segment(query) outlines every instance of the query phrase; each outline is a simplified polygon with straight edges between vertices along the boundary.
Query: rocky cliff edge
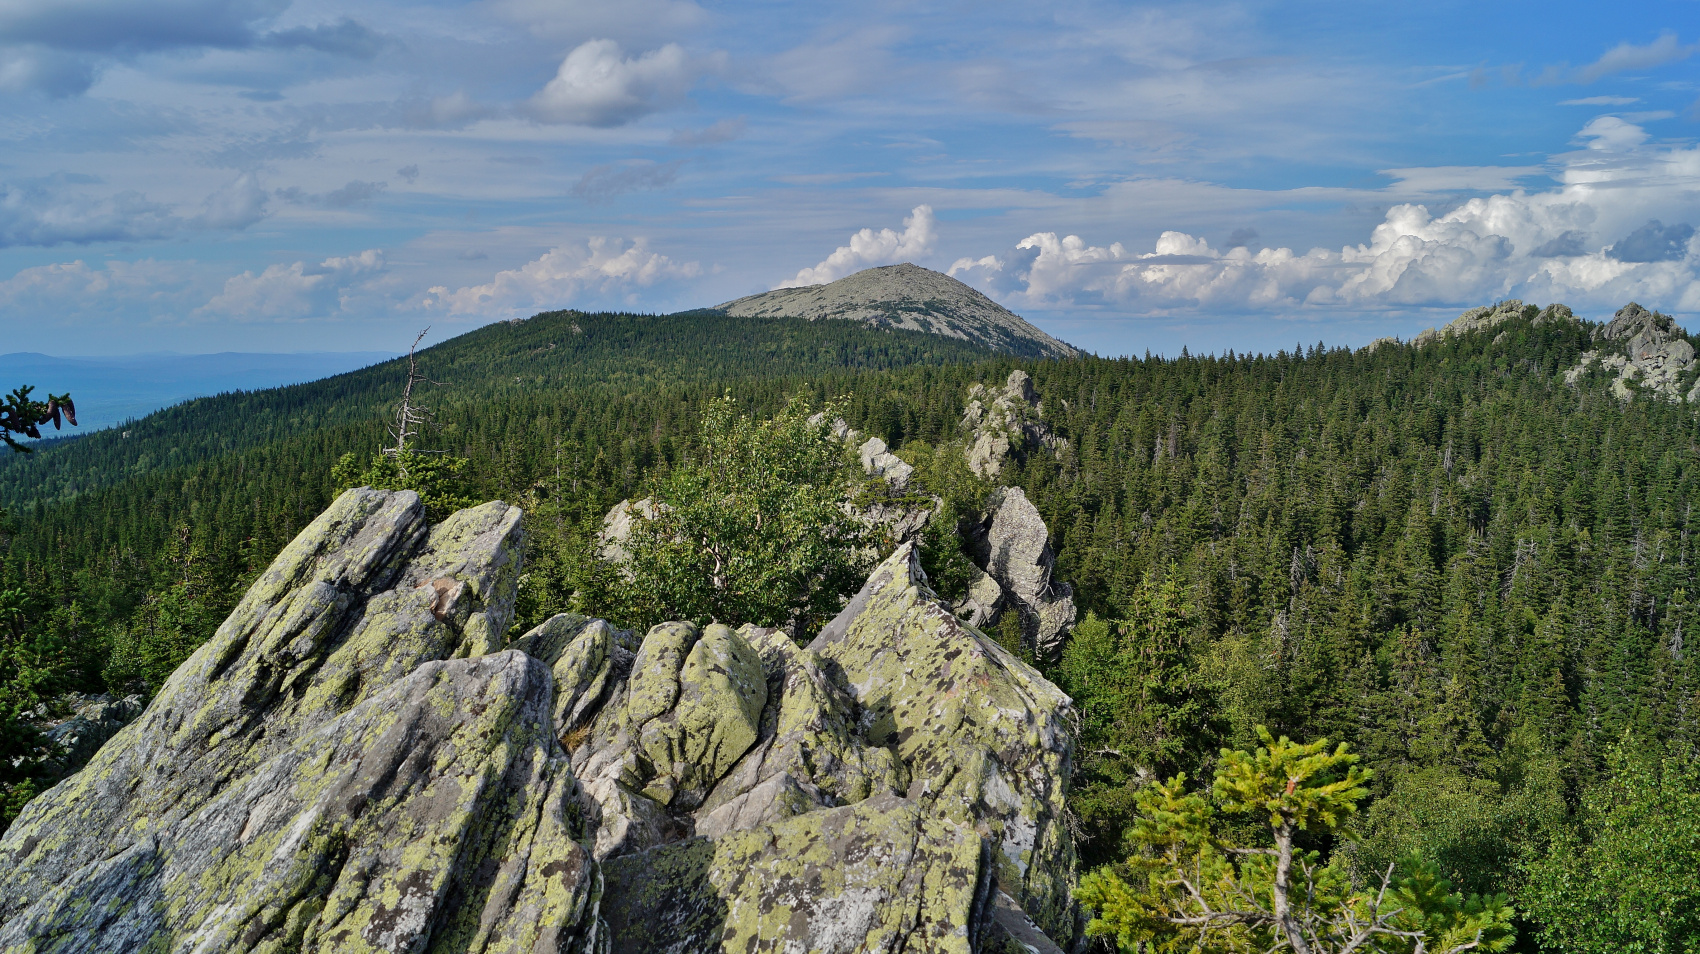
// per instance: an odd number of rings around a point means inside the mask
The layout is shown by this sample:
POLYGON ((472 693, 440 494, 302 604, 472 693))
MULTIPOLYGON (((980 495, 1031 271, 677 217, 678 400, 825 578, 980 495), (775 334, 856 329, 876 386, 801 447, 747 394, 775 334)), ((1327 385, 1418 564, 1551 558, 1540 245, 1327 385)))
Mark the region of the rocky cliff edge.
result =
POLYGON ((174 674, 141 717, 119 732, 76 774, 32 802, 0 843, 0 951, 980 951, 1055 950, 1040 931, 1066 943, 1077 927, 1069 899, 1075 863, 1062 812, 1074 736, 1068 697, 937 603, 908 544, 880 565, 851 604, 806 648, 768 629, 665 623, 639 639, 600 620, 558 615, 504 649, 523 542, 520 511, 499 502, 468 509, 430 528, 414 494, 349 490, 277 557, 213 638, 174 674))

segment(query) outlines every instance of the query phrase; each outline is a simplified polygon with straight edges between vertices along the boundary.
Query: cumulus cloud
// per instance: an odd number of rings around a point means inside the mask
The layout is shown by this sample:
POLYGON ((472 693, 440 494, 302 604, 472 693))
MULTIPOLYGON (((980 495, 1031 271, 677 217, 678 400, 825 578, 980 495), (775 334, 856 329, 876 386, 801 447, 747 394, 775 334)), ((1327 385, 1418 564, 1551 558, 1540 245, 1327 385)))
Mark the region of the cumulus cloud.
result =
POLYGON ((328 258, 315 265, 300 261, 287 265, 270 265, 258 275, 248 270, 227 280, 222 291, 197 310, 197 315, 246 319, 280 319, 320 317, 343 311, 351 292, 384 270, 385 260, 382 250, 368 249, 355 255, 328 258))
POLYGON ((903 220, 904 230, 900 233, 888 228, 877 231, 866 227, 852 235, 848 245, 841 246, 817 265, 800 270, 795 277, 779 284, 775 288, 796 287, 827 283, 869 267, 899 263, 931 255, 936 241, 936 220, 931 206, 919 205, 903 220))
POLYGON ((242 229, 259 221, 267 215, 267 194, 253 174, 244 173, 208 197, 195 223, 203 227, 223 229, 242 229))
POLYGON ((139 193, 128 191, 107 196, 59 195, 40 185, 28 186, 0 185, 0 247, 25 246, 51 247, 59 245, 158 238, 171 234, 180 226, 181 220, 166 207, 148 200, 139 193))
POLYGON ((599 165, 587 171, 572 189, 573 194, 588 201, 601 201, 636 191, 665 188, 676 180, 678 171, 683 164, 682 159, 659 164, 648 160, 632 160, 624 163, 599 165))
POLYGON ((26 268, 0 283, 0 307, 31 311, 62 318, 80 310, 101 312, 109 318, 114 305, 134 304, 137 299, 159 300, 172 297, 190 280, 186 270, 179 263, 163 263, 150 260, 135 262, 109 260, 100 267, 92 267, 82 260, 26 268))
POLYGON ((584 125, 603 128, 618 126, 679 103, 706 67, 693 61, 679 45, 671 43, 636 57, 627 57, 616 41, 596 38, 579 45, 565 57, 555 77, 533 96, 528 106, 532 117, 542 122, 584 125))
POLYGON ((1638 126, 1596 121, 1584 132, 1591 148, 1563 157, 1559 188, 1477 197, 1439 216, 1420 203, 1395 204, 1364 242, 1336 249, 1216 248, 1203 239, 1180 231, 1164 231, 1149 251, 1137 251, 1121 243, 1094 246, 1078 236, 1041 231, 1018 242, 1016 252, 958 259, 949 271, 1030 308, 1106 304, 1150 310, 1204 307, 1240 311, 1463 305, 1509 297, 1565 302, 1575 307, 1614 308, 1631 298, 1680 312, 1700 309, 1700 249, 1692 223, 1700 219, 1700 147, 1648 147, 1638 126))
POLYGON ((639 238, 628 245, 619 238, 593 237, 583 246, 557 247, 519 268, 498 272, 489 283, 451 290, 446 286, 432 286, 420 303, 426 308, 461 314, 500 317, 568 306, 585 295, 617 296, 668 280, 693 278, 703 274, 697 262, 678 263, 648 248, 646 240, 639 238))

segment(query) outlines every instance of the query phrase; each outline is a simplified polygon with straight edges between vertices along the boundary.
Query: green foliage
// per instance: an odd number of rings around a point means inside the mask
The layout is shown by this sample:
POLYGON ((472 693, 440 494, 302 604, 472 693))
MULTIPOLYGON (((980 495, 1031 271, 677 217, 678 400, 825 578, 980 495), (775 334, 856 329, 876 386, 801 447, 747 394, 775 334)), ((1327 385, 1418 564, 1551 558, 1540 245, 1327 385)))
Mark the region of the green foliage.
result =
POLYGON ((1621 744, 1612 753, 1613 772, 1607 780, 1587 793, 1579 830, 1562 833, 1550 852, 1532 864, 1524 905, 1540 927, 1540 939, 1549 949, 1574 954, 1629 952, 1636 954, 1692 954, 1700 949, 1700 774, 1690 757, 1657 760, 1621 744))
MULTIPOLYGON (((655 502, 652 517, 634 512, 633 532, 625 545, 631 556, 620 572, 585 581, 590 608, 641 630, 662 621, 682 619, 781 626, 798 636, 814 631, 835 613, 860 584, 871 561, 867 531, 843 506, 862 476, 845 445, 831 435, 827 423, 812 423, 809 403, 794 398, 779 415, 765 421, 740 413, 729 395, 705 407, 696 454, 652 479, 645 496, 655 502)), ((837 411, 829 404, 825 416, 829 421, 837 411)))
POLYGON ((1074 699, 1081 719, 1076 780, 1076 808, 1088 836, 1081 852, 1091 863, 1110 861, 1133 814, 1132 794, 1143 781, 1195 767, 1214 736, 1211 687, 1201 679, 1191 639, 1190 610, 1173 573, 1159 581, 1149 572, 1130 596, 1120 620, 1104 620, 1091 612, 1077 627, 1052 675, 1074 699))
POLYGON ((110 653, 103 675, 106 684, 120 691, 138 690, 147 695, 156 694, 167 678, 201 645, 211 637, 233 607, 237 594, 231 591, 247 582, 245 578, 231 587, 220 587, 217 573, 186 527, 181 527, 164 557, 172 575, 143 599, 129 619, 112 632, 110 653))
POLYGON ((1411 861, 1397 878, 1392 870, 1370 889, 1357 889, 1341 869, 1322 865, 1320 852, 1295 847, 1294 834, 1346 835, 1344 824, 1367 794, 1369 776, 1343 743, 1330 751, 1325 740, 1307 745, 1273 737, 1260 725, 1256 732, 1264 744, 1254 752, 1224 750, 1209 796, 1187 790, 1185 773, 1142 789, 1134 799, 1139 815, 1127 837, 1133 852, 1120 867, 1102 867, 1086 875, 1076 896, 1095 913, 1087 933, 1113 939, 1122 951, 1267 952, 1284 948, 1321 954, 1365 949, 1406 952, 1504 951, 1513 943, 1512 911, 1504 896, 1463 896, 1429 866, 1411 861), (1218 816, 1239 814, 1267 823, 1266 840, 1248 844, 1236 839, 1218 816))
POLYGON ((959 447, 953 444, 935 445, 919 439, 902 448, 898 456, 915 468, 910 481, 941 501, 920 533, 920 556, 922 567, 935 591, 948 601, 961 598, 981 573, 963 548, 974 521, 979 519, 993 484, 971 472, 959 447))
POLYGON ((46 402, 37 401, 28 397, 34 387, 26 385, 16 389, 0 403, 0 439, 15 452, 31 453, 33 449, 19 442, 13 435, 20 435, 37 439, 41 438, 40 426, 51 422, 56 430, 60 428, 62 419, 76 426, 75 408, 69 395, 50 395, 46 402))
POLYGON ((387 490, 411 490, 418 494, 429 521, 439 521, 456 511, 475 504, 477 500, 469 494, 463 473, 470 461, 465 458, 439 453, 405 450, 398 453, 382 452, 372 456, 362 471, 353 452, 343 455, 332 469, 332 478, 337 493, 350 488, 363 486, 387 490))

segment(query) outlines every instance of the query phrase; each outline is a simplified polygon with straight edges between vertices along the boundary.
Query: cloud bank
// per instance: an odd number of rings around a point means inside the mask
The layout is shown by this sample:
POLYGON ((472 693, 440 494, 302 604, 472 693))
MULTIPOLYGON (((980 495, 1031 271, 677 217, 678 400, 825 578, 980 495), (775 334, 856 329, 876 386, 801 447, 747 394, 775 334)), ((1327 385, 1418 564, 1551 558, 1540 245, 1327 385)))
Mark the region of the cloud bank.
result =
POLYGON ((932 207, 920 204, 903 220, 904 230, 900 233, 888 228, 877 231, 865 227, 852 235, 848 245, 838 247, 834 252, 815 266, 802 269, 793 278, 778 284, 776 288, 797 287, 831 282, 869 267, 893 264, 927 256, 933 253, 937 237, 937 224, 932 207))
POLYGON ((1163 231, 1149 252, 1137 252, 1120 242, 1094 246, 1077 235, 1041 232, 1026 236, 1011 253, 959 258, 949 272, 1026 307, 1105 306, 1154 311, 1207 308, 1229 312, 1290 312, 1319 309, 1453 306, 1513 297, 1608 309, 1632 299, 1655 302, 1666 310, 1700 311, 1700 246, 1691 223, 1700 219, 1700 147, 1648 147, 1641 128, 1609 116, 1589 124, 1581 133, 1589 148, 1563 157, 1558 189, 1476 197, 1441 215, 1412 202, 1392 206, 1365 242, 1336 249, 1215 248, 1203 238, 1178 231, 1163 231))
POLYGON ((517 269, 499 271, 489 283, 450 290, 445 286, 432 286, 420 302, 423 307, 456 315, 503 317, 565 307, 577 303, 581 296, 619 297, 666 280, 695 278, 703 273, 697 262, 678 263, 648 248, 646 240, 639 237, 629 245, 619 238, 591 237, 584 246, 557 247, 517 269))

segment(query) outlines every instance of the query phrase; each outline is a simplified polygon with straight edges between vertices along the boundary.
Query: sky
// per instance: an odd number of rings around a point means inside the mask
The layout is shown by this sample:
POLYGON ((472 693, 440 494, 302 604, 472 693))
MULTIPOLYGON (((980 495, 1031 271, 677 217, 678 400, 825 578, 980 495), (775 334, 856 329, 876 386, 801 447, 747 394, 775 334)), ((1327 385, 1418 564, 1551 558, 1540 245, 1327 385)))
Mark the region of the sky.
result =
POLYGON ((561 308, 667 313, 906 260, 952 274, 1059 337, 1102 354, 1258 351, 1409 335, 1494 300, 1559 301, 1596 320, 1632 299, 1700 325, 1700 2, 1596 3, 885 3, 527 0, 329 3, 305 0, 0 0, 0 350, 88 356, 151 352, 403 350, 422 327, 438 340, 490 322, 561 308))

